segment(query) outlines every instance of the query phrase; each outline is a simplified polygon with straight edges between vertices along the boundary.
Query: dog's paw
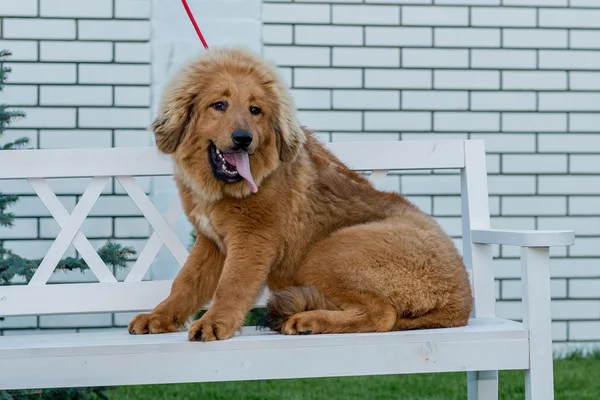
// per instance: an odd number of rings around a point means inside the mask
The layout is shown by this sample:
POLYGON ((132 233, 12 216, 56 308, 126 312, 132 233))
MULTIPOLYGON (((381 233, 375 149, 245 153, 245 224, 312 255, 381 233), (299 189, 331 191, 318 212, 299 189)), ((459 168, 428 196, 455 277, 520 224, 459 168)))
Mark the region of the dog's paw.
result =
POLYGON ((200 319, 192 323, 189 328, 188 339, 191 341, 206 341, 223 340, 231 338, 233 336, 235 329, 235 324, 230 321, 214 318, 207 313, 200 319))
POLYGON ((130 334, 147 334, 149 333, 154 334, 172 332, 178 331, 180 328, 180 324, 177 317, 163 315, 161 314, 154 314, 139 314, 129 323, 128 330, 130 334))
POLYGON ((284 323, 281 329, 281 334, 292 335, 306 335, 319 333, 319 328, 314 318, 309 315, 305 312, 301 312, 293 315, 286 321, 284 323))

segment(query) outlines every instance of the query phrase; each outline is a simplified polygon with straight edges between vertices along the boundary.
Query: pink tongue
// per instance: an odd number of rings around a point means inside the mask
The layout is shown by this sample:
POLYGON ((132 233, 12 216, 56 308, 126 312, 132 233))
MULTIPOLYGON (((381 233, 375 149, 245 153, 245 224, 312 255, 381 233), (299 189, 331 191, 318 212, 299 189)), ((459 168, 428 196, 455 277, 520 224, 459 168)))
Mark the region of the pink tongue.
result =
MULTIPOLYGON (((250 189, 253 193, 257 193, 258 189, 254 181, 250 170, 249 159, 248 153, 242 152, 238 153, 233 153, 233 163, 236 167, 238 172, 246 181, 250 189)), ((227 157, 227 161, 231 163, 230 158, 232 157, 227 157)))

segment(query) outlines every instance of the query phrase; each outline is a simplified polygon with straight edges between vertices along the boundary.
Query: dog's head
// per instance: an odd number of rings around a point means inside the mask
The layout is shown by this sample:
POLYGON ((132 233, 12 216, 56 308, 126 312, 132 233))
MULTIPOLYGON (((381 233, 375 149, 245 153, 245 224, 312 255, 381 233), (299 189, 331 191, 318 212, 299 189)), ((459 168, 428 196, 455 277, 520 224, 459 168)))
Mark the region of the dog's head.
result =
POLYGON ((295 108, 286 87, 281 81, 275 68, 269 65, 257 56, 242 50, 234 49, 209 50, 204 55, 188 64, 170 81, 165 90, 156 120, 151 125, 159 151, 173 155, 179 172, 190 185, 208 199, 217 199, 225 195, 241 197, 257 191, 262 181, 283 163, 292 161, 307 138, 295 118, 295 108))

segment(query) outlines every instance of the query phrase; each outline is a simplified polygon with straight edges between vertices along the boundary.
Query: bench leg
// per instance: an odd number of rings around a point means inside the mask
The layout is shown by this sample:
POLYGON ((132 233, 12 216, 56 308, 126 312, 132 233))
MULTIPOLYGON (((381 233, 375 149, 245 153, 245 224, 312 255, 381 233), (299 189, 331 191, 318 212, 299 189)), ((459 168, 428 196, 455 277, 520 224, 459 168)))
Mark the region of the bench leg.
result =
POLYGON ((498 371, 479 371, 475 372, 467 372, 468 392, 468 400, 498 400, 498 371))

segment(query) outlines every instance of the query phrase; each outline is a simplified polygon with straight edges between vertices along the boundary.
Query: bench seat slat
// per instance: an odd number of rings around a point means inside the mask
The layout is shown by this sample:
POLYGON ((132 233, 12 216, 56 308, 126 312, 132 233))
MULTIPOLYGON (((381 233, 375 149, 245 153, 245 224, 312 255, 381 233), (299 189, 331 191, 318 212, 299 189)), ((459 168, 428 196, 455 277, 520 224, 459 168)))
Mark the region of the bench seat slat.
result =
POLYGON ((0 369, 5 371, 0 378, 0 389, 11 388, 78 386, 140 384, 176 382, 192 382, 306 377, 465 371, 496 369, 528 369, 528 332, 520 323, 496 318, 471 320, 468 326, 459 328, 383 333, 304 336, 288 336, 258 331, 253 327, 247 327, 230 340, 207 343, 188 342, 186 332, 157 335, 131 336, 124 330, 92 333, 36 335, 34 340, 25 336, 4 337, 0 344, 0 369), (61 369, 49 367, 60 358, 61 369), (127 368, 127 373, 123 373, 122 368, 127 368))

